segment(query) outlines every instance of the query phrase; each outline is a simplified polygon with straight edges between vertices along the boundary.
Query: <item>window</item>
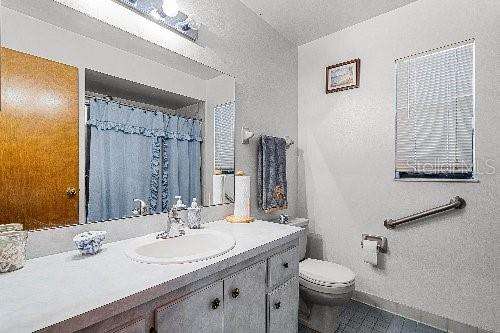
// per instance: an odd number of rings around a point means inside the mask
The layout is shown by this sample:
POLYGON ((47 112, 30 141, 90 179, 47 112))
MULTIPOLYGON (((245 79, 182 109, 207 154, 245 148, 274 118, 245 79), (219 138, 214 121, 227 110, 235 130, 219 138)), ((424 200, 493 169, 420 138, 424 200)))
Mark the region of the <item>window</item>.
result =
POLYGON ((220 106, 216 106, 214 110, 215 150, 214 168, 223 172, 224 173, 230 173, 234 172, 234 135, 235 133, 234 128, 235 108, 234 103, 228 103, 220 106))
POLYGON ((396 153, 395 170, 397 179, 411 178, 430 179, 473 179, 474 173, 474 41, 469 41, 396 61, 396 153))

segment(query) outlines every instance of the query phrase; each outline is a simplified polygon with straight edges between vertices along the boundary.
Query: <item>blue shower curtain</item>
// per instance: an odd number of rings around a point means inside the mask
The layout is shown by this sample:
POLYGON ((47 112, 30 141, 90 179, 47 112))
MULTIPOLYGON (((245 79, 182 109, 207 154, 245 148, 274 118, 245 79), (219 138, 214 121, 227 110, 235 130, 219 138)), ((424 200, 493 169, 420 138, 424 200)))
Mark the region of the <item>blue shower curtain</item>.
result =
POLYGON ((91 132, 89 166, 89 192, 87 222, 131 216, 134 205, 133 199, 141 199, 148 204, 151 212, 167 211, 171 206, 176 195, 181 195, 186 202, 194 197, 201 200, 201 126, 200 121, 165 115, 161 113, 149 112, 97 99, 90 99, 88 124, 91 132))
POLYGON ((162 210, 166 211, 171 208, 175 201, 175 196, 180 195, 184 203, 187 204, 194 198, 201 204, 201 144, 202 140, 201 131, 201 123, 197 120, 187 119, 175 116, 165 116, 165 136, 162 141, 163 155, 162 190, 162 210))

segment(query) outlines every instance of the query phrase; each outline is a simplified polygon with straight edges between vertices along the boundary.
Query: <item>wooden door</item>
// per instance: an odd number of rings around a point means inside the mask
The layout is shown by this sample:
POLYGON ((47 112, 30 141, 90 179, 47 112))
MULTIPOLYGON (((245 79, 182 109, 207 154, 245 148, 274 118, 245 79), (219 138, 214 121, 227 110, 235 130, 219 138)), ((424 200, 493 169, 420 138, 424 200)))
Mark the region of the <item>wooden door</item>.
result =
POLYGON ((161 333, 201 333, 219 333, 223 332, 224 319, 223 288, 223 282, 219 281, 199 291, 193 293, 171 304, 158 309, 155 311, 156 332, 161 333))
POLYGON ((1 66, 0 143, 0 224, 9 223, 23 223, 26 230, 78 223, 78 103, 78 69, 73 67, 5 48, 1 48, 1 66), (73 194, 66 191, 73 188, 77 191, 73 194))
POLYGON ((266 333, 266 262, 264 261, 224 279, 224 332, 231 333, 266 333))

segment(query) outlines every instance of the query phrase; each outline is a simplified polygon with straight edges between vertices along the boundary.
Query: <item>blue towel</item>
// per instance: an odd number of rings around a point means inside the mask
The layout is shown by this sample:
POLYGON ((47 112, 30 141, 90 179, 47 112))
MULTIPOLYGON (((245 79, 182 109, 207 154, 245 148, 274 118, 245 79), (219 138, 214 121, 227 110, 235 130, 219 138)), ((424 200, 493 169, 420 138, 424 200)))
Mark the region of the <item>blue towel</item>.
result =
POLYGON ((268 136, 262 136, 259 141, 258 158, 258 180, 259 206, 267 213, 287 209, 288 204, 287 199, 286 159, 286 139, 268 136))

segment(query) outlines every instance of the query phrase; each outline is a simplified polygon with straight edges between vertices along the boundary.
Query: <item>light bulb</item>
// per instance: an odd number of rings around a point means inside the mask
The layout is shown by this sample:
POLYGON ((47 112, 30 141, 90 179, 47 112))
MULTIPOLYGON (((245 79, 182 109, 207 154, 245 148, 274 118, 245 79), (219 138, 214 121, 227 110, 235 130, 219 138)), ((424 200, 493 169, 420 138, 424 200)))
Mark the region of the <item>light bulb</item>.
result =
POLYGON ((163 0, 162 9, 165 15, 169 16, 170 17, 176 17, 179 11, 179 7, 176 0, 163 0))

